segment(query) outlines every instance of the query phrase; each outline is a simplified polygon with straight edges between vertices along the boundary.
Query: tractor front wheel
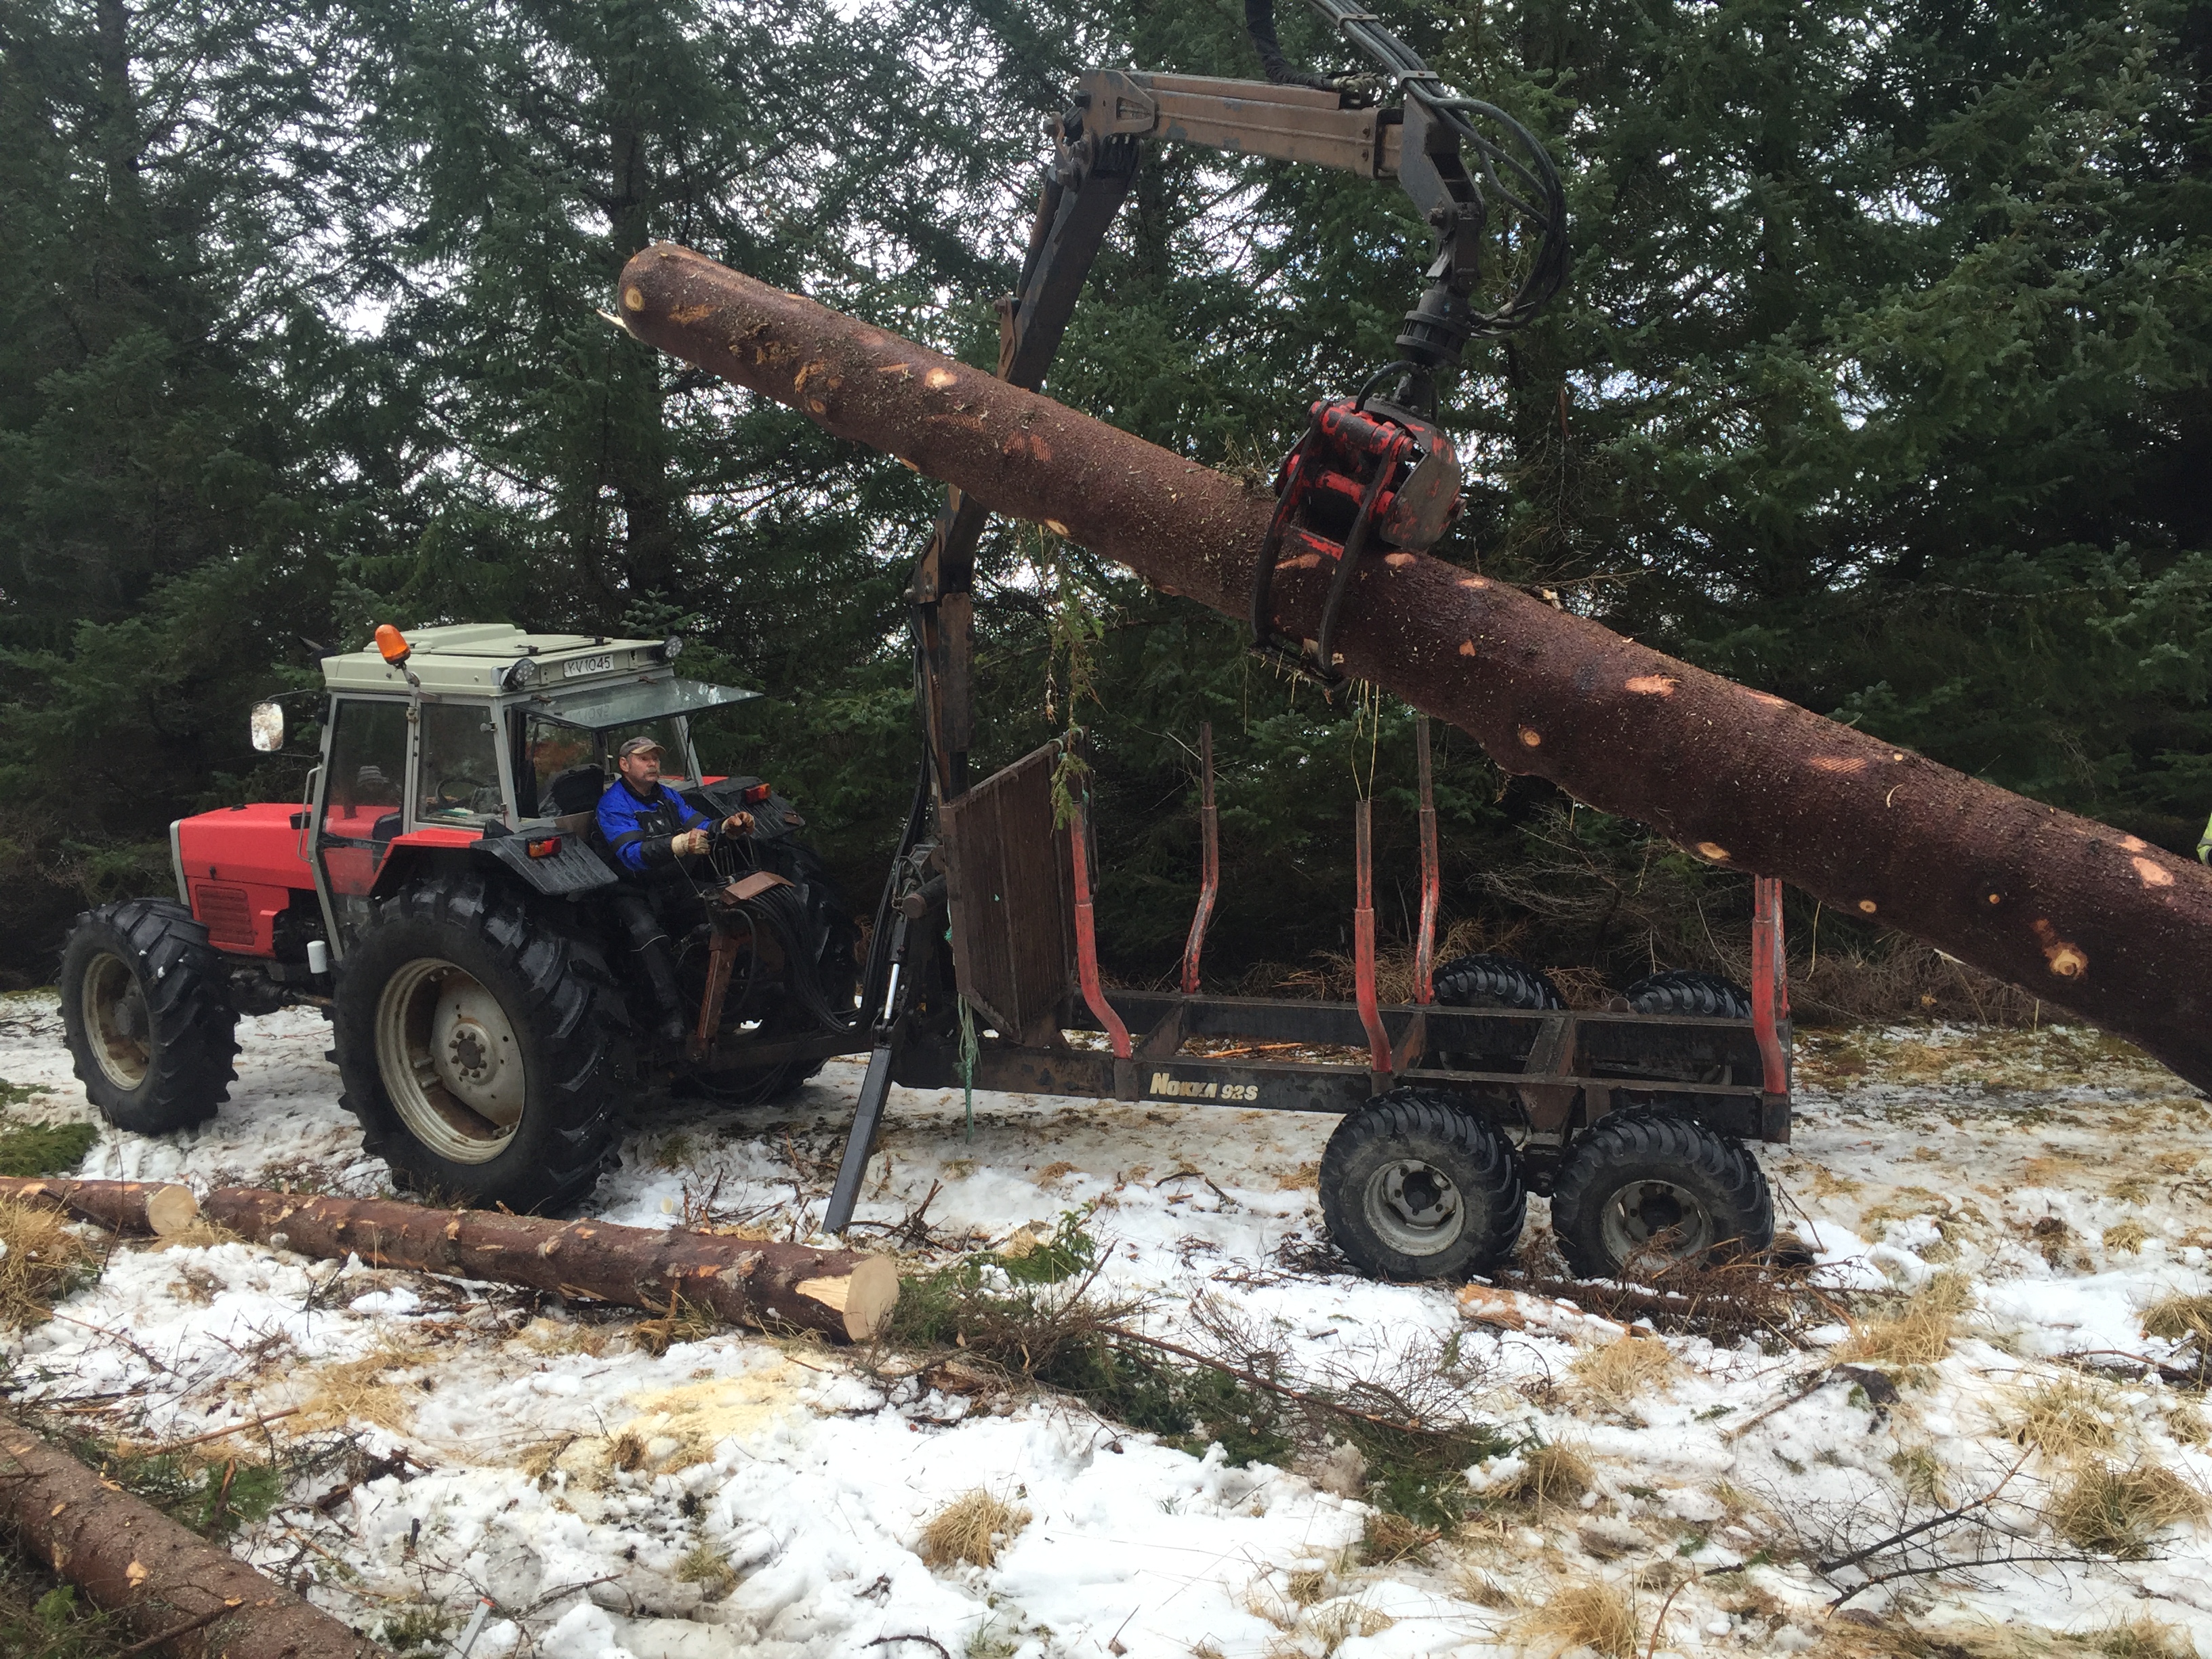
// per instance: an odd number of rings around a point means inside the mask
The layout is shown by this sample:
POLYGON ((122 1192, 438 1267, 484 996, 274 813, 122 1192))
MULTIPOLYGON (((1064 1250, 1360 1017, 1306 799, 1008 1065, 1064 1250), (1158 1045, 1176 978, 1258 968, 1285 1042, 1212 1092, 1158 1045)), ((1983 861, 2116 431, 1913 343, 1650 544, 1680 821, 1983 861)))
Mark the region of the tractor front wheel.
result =
POLYGON ((161 899, 135 899, 110 903, 80 915, 66 942, 59 976, 66 1042, 89 1100, 112 1125, 137 1133, 159 1135, 196 1126, 214 1115, 234 1079, 236 1012, 229 1001, 222 959, 209 943, 206 928, 179 902, 161 899))
POLYGON ((385 1158, 398 1186, 428 1196, 527 1212, 561 1208, 589 1193, 615 1141, 627 1028, 620 996, 596 950, 474 872, 420 881, 386 902, 339 965, 333 1017, 346 1106, 363 1124, 365 1149, 385 1158))

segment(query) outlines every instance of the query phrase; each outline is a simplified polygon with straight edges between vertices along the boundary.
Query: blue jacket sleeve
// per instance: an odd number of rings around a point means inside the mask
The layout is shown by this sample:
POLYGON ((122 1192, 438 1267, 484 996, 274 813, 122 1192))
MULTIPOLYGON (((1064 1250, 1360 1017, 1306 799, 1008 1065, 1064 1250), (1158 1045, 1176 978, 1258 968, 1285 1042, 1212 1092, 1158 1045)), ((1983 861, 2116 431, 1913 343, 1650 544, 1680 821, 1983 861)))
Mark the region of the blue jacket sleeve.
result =
POLYGON ((641 801, 620 781, 605 790, 595 813, 601 834, 614 857, 627 869, 642 873, 671 860, 666 842, 667 832, 655 826, 648 830, 646 820, 659 807, 665 805, 678 824, 686 829, 705 825, 708 821, 673 793, 663 787, 657 800, 641 801))

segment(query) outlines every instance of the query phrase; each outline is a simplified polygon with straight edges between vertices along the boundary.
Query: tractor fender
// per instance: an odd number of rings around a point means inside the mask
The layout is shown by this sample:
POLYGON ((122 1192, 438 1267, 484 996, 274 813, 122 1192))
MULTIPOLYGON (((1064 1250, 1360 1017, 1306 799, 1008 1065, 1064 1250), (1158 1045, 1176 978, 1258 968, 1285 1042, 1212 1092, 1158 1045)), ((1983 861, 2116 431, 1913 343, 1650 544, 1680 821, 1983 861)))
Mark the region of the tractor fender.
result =
POLYGON ((581 834, 519 834, 502 830, 488 835, 439 828, 420 830, 395 839, 374 883, 374 895, 380 899, 391 896, 430 866, 447 867, 489 861, 526 890, 547 896, 572 896, 616 884, 617 878, 581 834), (530 854, 532 847, 541 848, 538 856, 530 854), (545 851, 549 841, 558 844, 545 851))
POLYGON ((581 834, 541 836, 510 834, 483 837, 471 849, 477 856, 492 859, 539 894, 553 896, 572 896, 616 884, 619 878, 581 834), (548 840, 556 843, 549 852, 546 848, 548 840))

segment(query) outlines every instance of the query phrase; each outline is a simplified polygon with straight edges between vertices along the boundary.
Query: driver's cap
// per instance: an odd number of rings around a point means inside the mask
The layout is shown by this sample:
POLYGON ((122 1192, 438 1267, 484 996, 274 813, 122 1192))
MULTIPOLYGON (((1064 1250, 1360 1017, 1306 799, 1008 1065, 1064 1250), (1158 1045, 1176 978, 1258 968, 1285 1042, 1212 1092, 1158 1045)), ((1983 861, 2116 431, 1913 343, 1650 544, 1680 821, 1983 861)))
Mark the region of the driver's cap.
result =
POLYGON ((651 736, 639 735, 628 739, 619 748, 618 757, 623 758, 647 752, 660 753, 663 746, 651 736))

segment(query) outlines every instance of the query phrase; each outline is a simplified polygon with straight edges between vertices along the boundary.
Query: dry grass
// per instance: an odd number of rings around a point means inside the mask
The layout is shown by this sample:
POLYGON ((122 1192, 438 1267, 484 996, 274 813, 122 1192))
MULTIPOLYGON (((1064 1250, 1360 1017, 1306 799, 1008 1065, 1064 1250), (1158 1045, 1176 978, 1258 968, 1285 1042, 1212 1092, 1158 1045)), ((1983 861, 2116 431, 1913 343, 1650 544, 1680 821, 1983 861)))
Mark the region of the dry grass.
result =
POLYGON ((1945 1358, 1972 1299, 1971 1284, 1962 1274, 1946 1273, 1936 1275, 1890 1317, 1854 1324, 1851 1334, 1835 1352, 1838 1362, 1914 1366, 1932 1364, 1945 1358))
POLYGON ((1079 1166, 1071 1162, 1060 1160, 1049 1164, 1036 1175, 1036 1181, 1038 1185, 1048 1185, 1077 1171, 1079 1166))
POLYGON ((2193 1345, 2200 1354, 2212 1355, 2212 1294, 2184 1295, 2177 1294, 2157 1300, 2142 1311, 2142 1328, 2148 1336, 2193 1345))
POLYGON ((1495 1609, 1511 1608, 1522 1604, 1514 1591, 1487 1571, 1471 1561, 1462 1560, 1455 1566, 1451 1577, 1452 1589, 1456 1597, 1477 1606, 1495 1609))
POLYGON ((387 1343, 362 1358, 314 1368, 307 1376, 313 1389, 291 1426, 296 1431, 343 1428, 353 1423, 368 1423, 399 1434, 412 1431, 414 1390, 403 1389, 386 1380, 391 1372, 422 1364, 427 1358, 422 1350, 387 1343))
POLYGON ((2127 1219, 2105 1229, 2101 1236, 2101 1242, 2106 1250, 2134 1255, 2140 1252, 2142 1247, 2149 1237, 2148 1230, 2135 1219, 2127 1219))
POLYGON ((1408 1560, 1425 1565, 1427 1549, 1441 1536, 1437 1529, 1419 1524, 1401 1516, 1385 1510, 1376 1510, 1366 1520, 1360 1544, 1361 1559, 1369 1565, 1383 1565, 1408 1560))
POLYGON ((2206 1509, 2203 1495, 2172 1472, 2155 1463, 2141 1462, 2118 1468, 2100 1464, 2083 1469, 2054 1495, 2047 1516, 2061 1536, 2087 1552, 2137 1559, 2148 1553, 2152 1540, 2166 1528, 2202 1517, 2206 1509))
POLYGON ((2109 1659, 2197 1659, 2197 1646, 2186 1632, 2146 1616, 2114 1626, 2089 1638, 2089 1646, 2109 1659))
POLYGON ((1539 1506, 1562 1506, 1577 1502, 1592 1486, 1595 1474, 1587 1453, 1572 1443, 1559 1442, 1534 1446, 1519 1454, 1523 1468, 1515 1480, 1486 1489, 1486 1496, 1496 1500, 1526 1503, 1539 1506))
POLYGON ((1323 1659, 1336 1653, 1348 1639, 1376 1636, 1392 1627, 1397 1620, 1355 1596, 1347 1596, 1312 1609, 1301 1622, 1308 1633, 1320 1643, 1323 1659))
POLYGON ((924 1562, 933 1567, 963 1562, 983 1567, 994 1565, 999 1550, 1030 1522, 1030 1510, 1012 1505, 981 1487, 973 1488, 954 1499, 925 1523, 919 1551, 924 1562))
POLYGON ((1680 1370, 1678 1361, 1662 1341, 1627 1333, 1617 1340, 1578 1355, 1571 1364, 1572 1370, 1589 1396, 1614 1410, 1624 1409, 1640 1395, 1667 1384, 1680 1370))
POLYGON ((2057 1465, 2072 1468, 2115 1448, 2118 1439, 2118 1425, 2104 1389, 2083 1378, 2058 1378, 2015 1391, 2001 1415, 2002 1431, 2015 1444, 2032 1449, 2057 1465))
POLYGON ((20 1328, 49 1320, 52 1304, 89 1277, 98 1257, 89 1243, 69 1228, 64 1217, 57 1212, 15 1203, 0 1203, 0 1245, 6 1252, 0 1259, 0 1328, 20 1328))
POLYGON ((2177 1403, 2168 1408, 2166 1416, 2168 1431, 2178 1443, 2187 1446, 2202 1445, 2212 1437, 2212 1426, 2196 1407, 2185 1403, 2177 1403))
POLYGON ((1542 1605, 1515 1622, 1516 1634, 1527 1638, 1550 1638, 1554 1654, 1573 1648, 1587 1648, 1608 1659, 1632 1659, 1638 1651, 1639 1627, 1633 1603, 1620 1589, 1595 1579, 1570 1583, 1553 1592, 1542 1605))
POLYGON ((705 1600, 714 1602, 726 1598, 737 1586, 739 1578, 726 1554, 702 1542, 683 1557, 676 1566, 674 1576, 678 1582, 700 1584, 705 1600))

